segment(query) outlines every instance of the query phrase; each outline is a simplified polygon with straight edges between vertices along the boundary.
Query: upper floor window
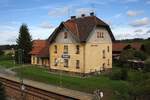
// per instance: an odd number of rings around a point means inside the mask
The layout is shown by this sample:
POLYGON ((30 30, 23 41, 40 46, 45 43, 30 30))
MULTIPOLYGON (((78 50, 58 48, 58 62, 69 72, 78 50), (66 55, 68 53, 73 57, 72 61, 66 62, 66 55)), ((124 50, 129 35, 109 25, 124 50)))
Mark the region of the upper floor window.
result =
POLYGON ((54 48, 54 53, 57 53, 57 45, 55 45, 54 48))
POLYGON ((68 67, 68 59, 64 59, 64 67, 68 67))
POLYGON ((76 45, 76 54, 79 54, 80 50, 80 46, 78 45, 76 45))
POLYGON ((97 38, 104 38, 104 33, 102 32, 97 32, 97 38))
POLYGON ((110 60, 108 58, 108 67, 110 64, 110 60))
POLYGON ((105 50, 102 51, 103 55, 103 58, 107 58, 105 56, 105 50))
POLYGON ((64 32, 64 39, 68 38, 67 37, 67 32, 64 32))
POLYGON ((109 46, 107 46, 107 50, 109 53, 110 49, 109 46))
POLYGON ((68 45, 64 45, 64 53, 68 53, 68 45))
POLYGON ((79 69, 80 67, 80 61, 78 60, 76 60, 76 69, 79 69))

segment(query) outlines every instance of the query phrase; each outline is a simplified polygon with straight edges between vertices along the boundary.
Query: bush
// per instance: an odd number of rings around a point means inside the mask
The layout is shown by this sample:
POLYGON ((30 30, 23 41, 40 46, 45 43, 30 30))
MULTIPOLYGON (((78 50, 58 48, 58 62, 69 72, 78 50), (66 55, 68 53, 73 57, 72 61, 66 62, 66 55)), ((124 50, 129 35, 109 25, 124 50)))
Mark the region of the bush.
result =
POLYGON ((0 56, 3 55, 4 55, 4 53, 1 49, 0 51, 0 56))
POLYGON ((128 73, 126 68, 122 68, 121 71, 121 80, 127 80, 128 77, 128 73))
POLYGON ((148 42, 144 44, 144 52, 146 52, 149 56, 150 54, 150 42, 148 42))
POLYGON ((127 50, 122 51, 122 52, 120 56, 120 61, 123 62, 127 62, 127 60, 131 59, 129 60, 134 59, 135 59, 134 52, 136 51, 132 49, 129 49, 127 50))
POLYGON ((134 56, 138 59, 143 60, 143 61, 147 59, 147 55, 143 52, 142 51, 138 51, 136 50, 134 54, 134 56))
POLYGON ((127 69, 123 68, 121 70, 113 71, 110 76, 110 79, 115 80, 127 80, 128 76, 128 74, 127 69))
POLYGON ((144 72, 150 72, 150 58, 148 58, 145 62, 144 72))

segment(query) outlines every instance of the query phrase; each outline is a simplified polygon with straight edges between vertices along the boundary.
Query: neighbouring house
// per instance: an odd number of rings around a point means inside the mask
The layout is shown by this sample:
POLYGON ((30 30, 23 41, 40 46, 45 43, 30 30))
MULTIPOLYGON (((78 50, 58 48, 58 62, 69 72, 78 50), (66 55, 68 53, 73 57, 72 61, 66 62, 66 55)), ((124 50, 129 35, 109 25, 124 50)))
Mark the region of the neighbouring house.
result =
POLYGON ((48 40, 50 44, 50 56, 50 69, 53 70, 62 70, 68 72, 81 73, 86 74, 98 71, 100 71, 113 68, 112 67, 112 42, 116 40, 115 39, 111 30, 108 24, 107 24, 100 19, 95 16, 94 13, 90 13, 90 16, 85 16, 83 13, 81 17, 72 16, 71 19, 61 23, 58 28, 55 29, 55 30, 49 38, 48 40))
POLYGON ((16 45, 0 45, 0 51, 3 51, 5 55, 12 54, 14 54, 16 47, 16 45))
POLYGON ((138 50, 142 50, 143 45, 140 43, 136 42, 130 43, 116 42, 114 43, 113 44, 113 48, 112 46, 113 50, 112 48, 113 58, 119 59, 121 52, 126 49, 132 48, 138 50))
POLYGON ((30 52, 31 56, 31 64, 36 65, 50 66, 49 65, 49 44, 47 40, 34 40, 33 43, 32 51, 30 52))

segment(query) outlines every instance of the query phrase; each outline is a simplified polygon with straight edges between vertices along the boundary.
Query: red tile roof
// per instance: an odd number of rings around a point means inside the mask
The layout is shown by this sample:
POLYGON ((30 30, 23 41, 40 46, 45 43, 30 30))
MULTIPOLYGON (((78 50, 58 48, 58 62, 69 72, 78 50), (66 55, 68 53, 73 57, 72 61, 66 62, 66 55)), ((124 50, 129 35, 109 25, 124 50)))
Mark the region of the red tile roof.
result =
POLYGON ((79 39, 79 42, 86 42, 87 39, 92 30, 96 27, 94 26, 98 26, 106 28, 108 31, 112 40, 114 41, 115 39, 110 29, 109 25, 104 22, 100 19, 95 16, 87 16, 85 17, 70 19, 66 21, 61 23, 57 29, 56 27, 56 29, 49 38, 49 42, 52 42, 56 37, 56 36, 63 27, 64 27, 68 30, 75 36, 78 41, 79 39))
POLYGON ((47 40, 34 40, 33 43, 32 51, 30 53, 31 55, 35 55, 39 57, 49 57, 49 44, 47 40))
POLYGON ((112 46, 113 44, 112 49, 112 51, 122 51, 123 50, 126 45, 127 47, 127 44, 123 43, 113 43, 112 46))
POLYGON ((112 46, 113 51, 121 51, 128 45, 129 45, 133 48, 137 50, 140 50, 142 45, 143 44, 135 42, 133 43, 125 43, 120 42, 116 43, 113 43, 113 48, 112 46))

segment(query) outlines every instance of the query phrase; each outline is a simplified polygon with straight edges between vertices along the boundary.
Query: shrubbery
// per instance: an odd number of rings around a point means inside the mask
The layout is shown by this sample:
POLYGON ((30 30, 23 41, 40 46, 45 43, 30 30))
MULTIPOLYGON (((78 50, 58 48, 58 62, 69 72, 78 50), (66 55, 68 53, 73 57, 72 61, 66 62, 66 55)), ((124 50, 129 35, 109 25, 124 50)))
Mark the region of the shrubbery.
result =
POLYGON ((148 58, 145 62, 144 72, 150 72, 150 58, 148 58))
POLYGON ((122 68, 121 70, 117 70, 112 72, 110 76, 111 79, 114 80, 127 80, 128 76, 128 72, 126 68, 122 68))

